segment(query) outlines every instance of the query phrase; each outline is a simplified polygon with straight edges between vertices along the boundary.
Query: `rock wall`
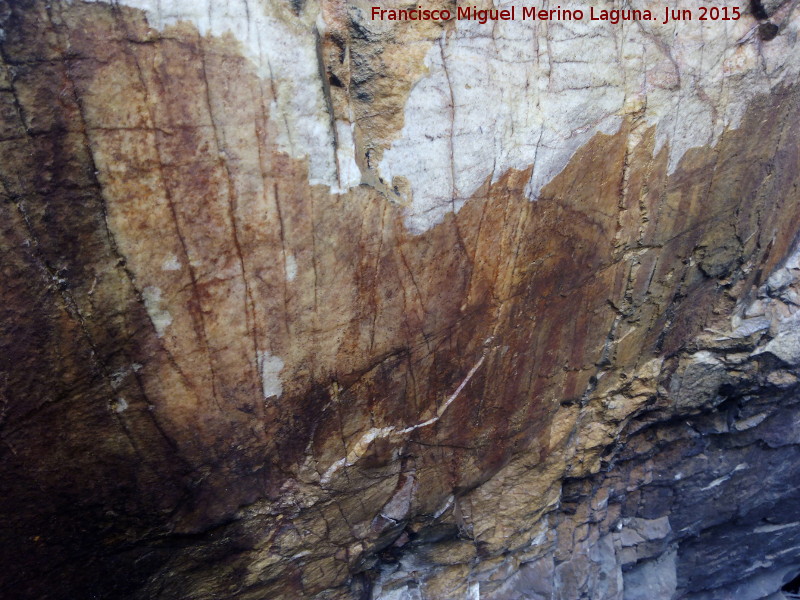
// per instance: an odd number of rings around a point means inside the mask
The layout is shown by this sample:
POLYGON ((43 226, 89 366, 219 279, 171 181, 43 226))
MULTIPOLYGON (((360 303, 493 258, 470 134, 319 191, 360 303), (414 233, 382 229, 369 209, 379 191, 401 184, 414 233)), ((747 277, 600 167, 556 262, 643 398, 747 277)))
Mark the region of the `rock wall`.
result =
POLYGON ((798 572, 795 409, 798 373, 796 236, 800 226, 800 100, 796 2, 741 5, 742 19, 724 23, 380 22, 360 2, 86 2, 0 1, 0 191, 2 198, 0 360, 0 548, 2 596, 12 598, 700 598, 766 596, 798 572))
POLYGON ((441 597, 469 597, 467 590, 456 588, 452 557, 465 552, 480 598, 568 599, 573 598, 622 598, 626 599, 689 598, 696 600, 786 598, 775 593, 798 575, 797 551, 800 546, 798 483, 798 314, 796 306, 800 268, 797 253, 759 291, 756 298, 740 307, 724 328, 710 328, 665 362, 653 361, 633 376, 600 383, 583 401, 588 420, 604 413, 603 427, 618 426, 611 414, 623 406, 634 407, 615 443, 604 448, 599 469, 592 474, 561 479, 556 503, 529 533, 528 509, 537 504, 518 492, 540 489, 528 465, 512 463, 493 480, 489 489, 479 488, 461 499, 462 519, 468 530, 454 535, 462 541, 435 544, 422 537, 392 551, 381 567, 380 589, 384 598, 428 598, 417 572, 444 572, 445 590, 437 592, 441 597), (505 531, 499 538, 526 535, 522 547, 510 547, 487 560, 480 553, 493 543, 504 544, 488 526, 482 513, 476 521, 472 508, 493 498, 519 519, 511 536, 505 531))

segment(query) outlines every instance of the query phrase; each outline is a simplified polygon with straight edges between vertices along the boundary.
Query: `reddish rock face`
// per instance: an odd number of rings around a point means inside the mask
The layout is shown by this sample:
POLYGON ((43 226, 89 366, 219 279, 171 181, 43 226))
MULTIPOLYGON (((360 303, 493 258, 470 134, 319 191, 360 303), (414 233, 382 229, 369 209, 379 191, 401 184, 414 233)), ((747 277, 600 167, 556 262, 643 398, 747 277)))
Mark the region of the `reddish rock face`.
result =
MULTIPOLYGON (((543 496, 569 470, 574 476, 596 472, 601 449, 612 442, 617 429, 602 432, 577 465, 566 450, 579 434, 578 415, 602 377, 616 377, 677 353, 715 317, 759 284, 786 253, 800 226, 797 88, 786 86, 753 100, 738 130, 726 131, 716 145, 690 150, 670 175, 667 147, 655 152, 655 130, 634 116, 626 116, 617 134, 596 134, 531 203, 524 192, 532 170, 513 170, 485 183, 458 211, 419 236, 406 231, 403 210, 377 181, 340 194, 310 182, 306 163, 280 152, 270 115, 275 93, 230 40, 201 36, 186 22, 154 33, 138 11, 104 5, 21 3, 2 5, 3 32, 0 83, 3 284, 0 346, 2 527, 3 595, 31 598, 122 597, 307 597, 328 590, 343 597, 357 594, 357 575, 373 566, 377 554, 440 517, 460 525, 458 498, 489 480, 514 458, 542 472, 533 494, 543 496)), ((471 510, 491 512, 491 499, 483 499, 471 510)), ((489 535, 485 553, 501 549, 489 535)))

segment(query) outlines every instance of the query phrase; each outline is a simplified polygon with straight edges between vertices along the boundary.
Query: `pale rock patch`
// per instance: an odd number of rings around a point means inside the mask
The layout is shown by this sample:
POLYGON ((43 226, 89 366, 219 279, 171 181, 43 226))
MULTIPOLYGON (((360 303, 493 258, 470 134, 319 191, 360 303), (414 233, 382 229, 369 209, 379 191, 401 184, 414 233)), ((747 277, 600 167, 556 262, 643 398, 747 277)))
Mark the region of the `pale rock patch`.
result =
POLYGON ((147 286, 142 291, 142 296, 146 310, 155 328, 158 337, 163 337, 166 328, 172 324, 172 317, 168 311, 162 306, 162 292, 160 288, 153 286, 147 286))
POLYGON ((280 397, 283 391, 282 381, 279 376, 285 365, 283 361, 280 357, 272 355, 269 351, 258 351, 257 355, 258 367, 261 376, 262 384, 262 391, 265 399, 272 397, 280 397))

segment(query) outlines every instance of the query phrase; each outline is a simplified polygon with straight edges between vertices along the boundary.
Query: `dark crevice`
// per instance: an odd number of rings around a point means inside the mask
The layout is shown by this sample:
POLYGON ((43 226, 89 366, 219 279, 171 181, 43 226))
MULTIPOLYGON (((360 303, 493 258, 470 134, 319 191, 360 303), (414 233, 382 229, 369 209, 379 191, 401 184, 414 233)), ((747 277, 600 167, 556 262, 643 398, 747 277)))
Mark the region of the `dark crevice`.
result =
POLYGON ((761 20, 765 20, 769 18, 769 15, 767 11, 760 0, 750 0, 750 9, 752 14, 756 19, 761 20))

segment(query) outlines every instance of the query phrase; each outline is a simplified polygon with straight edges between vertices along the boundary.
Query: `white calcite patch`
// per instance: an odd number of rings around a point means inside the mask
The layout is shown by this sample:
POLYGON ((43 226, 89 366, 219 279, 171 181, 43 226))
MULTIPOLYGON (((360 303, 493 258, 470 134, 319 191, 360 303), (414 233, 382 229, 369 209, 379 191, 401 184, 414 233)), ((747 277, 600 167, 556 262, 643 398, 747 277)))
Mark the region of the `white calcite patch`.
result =
POLYGON ((470 584, 467 593, 465 600, 481 600, 480 591, 480 583, 476 582, 470 584))
POLYGON ((345 192, 350 188, 361 184, 361 172, 355 160, 355 145, 353 135, 354 124, 341 120, 337 120, 335 125, 337 137, 336 140, 336 161, 338 168, 337 178, 339 183, 338 188, 331 191, 345 192))
POLYGON ((706 491, 714 488, 725 482, 731 478, 734 474, 749 467, 746 463, 741 463, 736 466, 731 472, 725 475, 714 480, 707 485, 702 488, 701 487, 701 491, 706 491))
POLYGON ((287 280, 291 282, 296 278, 297 274, 297 263, 295 257, 291 254, 286 254, 285 259, 285 266, 286 276, 287 280))
MULTIPOLYGON (((792 2, 784 3, 771 20, 781 25, 780 34, 771 42, 760 42, 747 0, 710 0, 701 6, 741 10, 739 20, 699 21, 700 4, 692 0, 632 0, 624 3, 626 9, 651 9, 657 21, 591 22, 588 9, 620 9, 623 2, 607 0, 589 3, 560 2, 561 9, 584 9, 584 19, 576 21, 517 20, 484 23, 459 20, 433 43, 424 60, 427 73, 414 86, 404 108, 404 127, 377 165, 380 177, 389 184, 396 176, 408 180, 406 225, 412 233, 422 233, 462 206, 487 179, 494 181, 510 169, 534 168, 526 190, 531 201, 564 168, 575 152, 595 134, 617 132, 624 116, 632 114, 657 127, 657 150, 668 147, 670 172, 690 148, 714 144, 725 130, 737 127, 751 98, 780 83, 797 80, 800 57, 796 47, 800 10, 791 12, 792 2), (693 11, 693 20, 662 24, 665 6, 693 11)), ((144 10, 151 25, 159 30, 182 21, 192 22, 204 36, 232 34, 275 92, 269 115, 278 148, 293 157, 308 159, 310 184, 325 184, 335 194, 361 183, 351 123, 331 119, 320 76, 314 29, 326 26, 321 12, 312 23, 314 6, 306 7, 303 18, 278 18, 288 7, 265 0, 196 1, 192 0, 125 0, 121 3, 144 10)), ((379 33, 375 43, 390 39, 395 23, 371 22, 365 7, 361 24, 379 33)), ((534 6, 530 4, 504 0, 493 3, 495 8, 534 6)))
POLYGON ((168 257, 162 262, 161 269, 165 271, 176 271, 180 270, 182 266, 176 255, 173 254, 168 257))
MULTIPOLYGON (((424 60, 429 73, 414 87, 407 102, 402 134, 384 154, 379 169, 385 182, 402 175, 411 184, 406 226, 417 234, 440 222, 447 212, 457 211, 488 177, 494 181, 509 169, 534 168, 527 190, 530 200, 536 200, 543 186, 564 168, 576 150, 598 132, 615 133, 624 114, 634 114, 657 126, 657 150, 667 144, 671 172, 688 149, 713 144, 725 129, 737 127, 749 100, 780 81, 797 78, 800 56, 795 44, 799 17, 795 14, 775 41, 760 43, 750 30, 758 23, 749 15, 747 3, 713 0, 702 6, 738 6, 743 16, 737 21, 699 21, 699 4, 693 0, 679 0, 667 3, 650 0, 632 0, 625 8, 651 9, 659 21, 610 23, 589 20, 589 8, 620 8, 620 2, 559 3, 563 9, 582 8, 586 13, 582 21, 523 21, 518 13, 517 20, 485 23, 461 20, 432 47, 424 60), (692 9, 695 19, 662 25, 665 6, 692 9)), ((497 7, 521 6, 526 3, 496 2, 497 7)))
POLYGON ((162 307, 162 292, 158 287, 152 286, 147 286, 142 291, 142 296, 146 310, 152 322, 158 337, 163 337, 165 331, 168 326, 172 324, 172 318, 170 314, 166 309, 162 307))
POLYGON ((282 382, 279 376, 285 365, 282 359, 276 356, 271 355, 269 351, 257 351, 258 368, 261 376, 263 397, 266 399, 273 397, 280 397, 283 391, 282 382))
POLYGON ((351 466, 361 458, 375 439, 400 436, 406 435, 419 429, 432 425, 438 421, 460 394, 483 363, 486 357, 486 350, 479 359, 456 389, 437 410, 435 416, 414 425, 401 429, 391 426, 378 428, 372 427, 360 436, 356 442, 350 447, 346 456, 334 462, 320 478, 321 485, 327 485, 335 473, 343 467, 351 466))
POLYGON ((279 3, 266 0, 121 0, 120 4, 143 10, 151 27, 162 30, 183 21, 194 24, 202 35, 222 36, 230 33, 241 43, 244 55, 252 61, 261 77, 270 81, 276 96, 270 107, 270 120, 276 134, 275 142, 280 150, 295 158, 308 160, 309 183, 328 185, 333 193, 342 192, 360 183, 361 175, 355 162, 350 124, 344 128, 337 125, 338 140, 334 135, 319 72, 314 26, 305 24, 301 20, 291 21, 277 17, 280 10, 289 10, 289 2, 281 7, 279 3))

